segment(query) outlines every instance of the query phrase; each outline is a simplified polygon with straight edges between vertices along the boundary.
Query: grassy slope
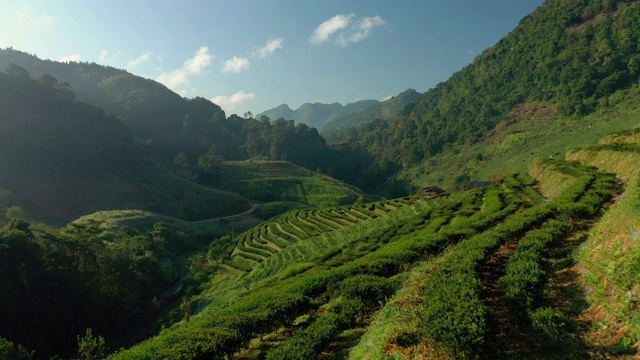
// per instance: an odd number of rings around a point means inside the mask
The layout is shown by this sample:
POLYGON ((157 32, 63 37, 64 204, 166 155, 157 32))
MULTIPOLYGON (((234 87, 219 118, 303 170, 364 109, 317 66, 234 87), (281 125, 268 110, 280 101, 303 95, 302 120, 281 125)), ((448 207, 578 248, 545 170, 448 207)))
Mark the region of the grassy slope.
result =
POLYGON ((602 140, 601 144, 629 143, 633 145, 625 149, 601 147, 577 149, 568 153, 567 158, 596 166, 604 170, 616 173, 625 184, 624 191, 591 231, 588 239, 579 253, 578 258, 585 292, 589 294, 589 308, 583 315, 584 320, 592 324, 589 340, 608 348, 613 352, 623 353, 630 350, 632 346, 640 347, 640 310, 636 304, 640 295, 640 247, 637 240, 640 229, 640 190, 639 186, 640 174, 640 146, 640 135, 636 133, 626 136, 611 136, 602 140))
POLYGON ((240 213, 249 209, 250 205, 245 197, 229 192, 209 188, 182 178, 159 166, 149 166, 140 177, 134 180, 147 197, 146 209, 188 221, 202 220, 240 213))
POLYGON ((270 161, 252 160, 250 161, 233 161, 225 162, 224 169, 224 183, 223 188, 229 191, 241 194, 250 199, 264 202, 287 201, 302 203, 317 207, 350 204, 363 201, 364 195, 361 190, 324 175, 313 172, 285 161, 270 161))
MULTIPOLYGON (((109 238, 124 228, 131 228, 143 233, 147 233, 153 230, 153 225, 159 222, 163 222, 170 228, 190 235, 195 244, 198 238, 207 237, 216 237, 226 233, 222 227, 216 222, 190 222, 164 215, 146 211, 136 210, 113 210, 109 211, 101 211, 88 215, 83 216, 71 223, 74 224, 85 224, 96 223, 103 231, 101 237, 109 238)), ((190 244, 195 247, 203 245, 190 244)))
POLYGON ((458 188, 469 180, 489 180, 499 174, 508 174, 527 171, 528 165, 532 159, 553 157, 562 158, 568 148, 595 144, 606 135, 612 132, 639 126, 640 107, 638 101, 640 97, 640 87, 636 86, 629 90, 621 91, 613 95, 609 102, 611 108, 598 111, 582 118, 572 117, 564 117, 558 114, 554 106, 546 103, 530 103, 519 107, 509 115, 509 120, 495 128, 481 143, 464 147, 458 151, 447 151, 417 166, 404 171, 399 177, 409 180, 414 186, 439 185, 446 189, 452 190, 458 188))

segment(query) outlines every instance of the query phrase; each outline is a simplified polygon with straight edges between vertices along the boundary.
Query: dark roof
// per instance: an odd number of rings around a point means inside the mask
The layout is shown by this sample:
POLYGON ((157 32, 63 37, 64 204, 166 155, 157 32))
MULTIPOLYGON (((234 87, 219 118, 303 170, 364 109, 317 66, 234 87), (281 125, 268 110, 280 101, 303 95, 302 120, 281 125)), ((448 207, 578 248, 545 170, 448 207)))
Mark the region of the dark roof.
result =
POLYGON ((473 181, 468 184, 468 188, 473 188, 486 187, 491 185, 493 183, 490 181, 473 181))
POLYGON ((418 194, 435 196, 433 195, 440 195, 446 193, 446 191, 436 186, 428 186, 430 187, 425 187, 418 190, 417 192, 418 194))

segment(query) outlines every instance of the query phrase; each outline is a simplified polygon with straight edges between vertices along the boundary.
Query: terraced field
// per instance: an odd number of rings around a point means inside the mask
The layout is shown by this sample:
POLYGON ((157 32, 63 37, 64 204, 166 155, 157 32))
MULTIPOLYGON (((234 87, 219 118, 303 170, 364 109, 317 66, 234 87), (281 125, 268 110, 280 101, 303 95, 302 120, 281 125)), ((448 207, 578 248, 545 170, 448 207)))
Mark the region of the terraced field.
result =
POLYGON ((275 161, 251 160, 249 161, 228 161, 224 163, 224 178, 222 186, 225 190, 240 194, 247 198, 260 202, 293 202, 309 205, 313 207, 324 207, 351 204, 363 201, 365 196, 361 190, 325 175, 302 168, 286 161, 275 161))
MULTIPOLYGON (((276 217, 240 235, 227 245, 228 257, 224 263, 229 266, 242 271, 246 271, 260 263, 267 262, 266 267, 270 268, 269 274, 281 269, 289 261, 306 259, 304 247, 298 246, 285 252, 286 248, 309 238, 318 237, 313 253, 323 247, 330 248, 336 244, 328 234, 340 229, 368 220, 384 216, 400 208, 407 206, 416 201, 416 198, 404 198, 387 201, 358 205, 338 207, 334 208, 295 210, 276 217), (288 261, 282 261, 285 256, 288 261)), ((307 255, 311 253, 307 250, 307 255)))
MULTIPOLYGON (((580 286, 580 271, 573 256, 585 244, 591 230, 616 194, 621 190, 614 174, 574 161, 547 159, 535 163, 531 168, 537 179, 524 175, 510 175, 486 188, 452 194, 429 200, 407 198, 359 205, 298 210, 279 215, 231 240, 224 248, 222 260, 210 259, 219 272, 210 275, 204 292, 190 299, 199 309, 189 322, 178 322, 154 338, 114 355, 113 359, 190 358, 283 359, 524 358, 582 358, 611 353, 610 348, 588 339, 592 326, 579 320, 587 307, 587 298, 580 286)), ((638 283, 614 276, 617 291, 636 291, 638 283)), ((627 331, 624 336, 611 340, 615 346, 636 339, 635 332, 627 331)), ((598 159, 588 151, 603 151, 596 148, 573 153, 576 159, 598 159)), ((626 155, 637 146, 605 144, 601 147, 623 147, 626 155)), ((636 268, 629 264, 624 275, 635 274, 636 268)), ((596 276, 606 269, 588 269, 596 276)), ((627 302, 627 313, 634 315, 631 303, 627 302)), ((631 180, 637 195, 637 176, 631 180)), ((633 325, 633 316, 622 319, 633 325)), ((629 199, 637 206, 638 196, 629 199)), ((614 284, 601 289, 607 292, 614 284)))

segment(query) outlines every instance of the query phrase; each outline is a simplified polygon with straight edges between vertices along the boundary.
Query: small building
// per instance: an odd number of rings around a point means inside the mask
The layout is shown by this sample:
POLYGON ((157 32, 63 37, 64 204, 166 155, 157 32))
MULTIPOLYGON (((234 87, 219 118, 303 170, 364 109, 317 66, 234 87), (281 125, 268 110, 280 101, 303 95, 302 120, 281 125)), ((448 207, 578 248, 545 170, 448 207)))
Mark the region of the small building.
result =
POLYGON ((418 196, 422 198, 428 199, 432 199, 440 196, 447 193, 446 192, 446 191, 436 186, 428 186, 430 187, 425 187, 418 190, 416 194, 418 196))
POLYGON ((467 189, 474 189, 486 187, 491 185, 493 183, 490 181, 472 181, 467 185, 467 189))

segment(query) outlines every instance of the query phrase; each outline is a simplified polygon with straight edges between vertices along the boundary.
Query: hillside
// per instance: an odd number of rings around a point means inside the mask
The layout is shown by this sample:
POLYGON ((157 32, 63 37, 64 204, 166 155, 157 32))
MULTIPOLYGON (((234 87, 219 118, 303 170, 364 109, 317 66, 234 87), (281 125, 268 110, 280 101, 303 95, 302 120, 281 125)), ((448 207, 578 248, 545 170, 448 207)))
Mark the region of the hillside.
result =
MULTIPOLYGON (((339 146, 330 147, 313 126, 279 118, 227 115, 205 98, 177 99, 158 83, 94 64, 45 62, 15 50, 0 51, 0 67, 4 58, 62 71, 81 86, 44 74, 32 79, 26 69, 11 63, 0 75, 0 210, 8 217, 0 235, 0 358, 194 359, 290 360, 368 359, 636 359, 640 353, 640 59, 640 2, 628 0, 548 0, 499 42, 445 82, 421 95, 413 91, 340 118, 345 122, 369 121, 359 127, 331 132, 339 146), (336 174, 377 194, 371 195, 326 175, 336 174), (110 107, 107 111, 84 102, 90 94, 110 107), (414 191, 435 184, 449 192, 414 191), (491 180, 472 187, 473 180, 491 180), (76 95, 76 86, 87 88, 76 95)), ((301 115, 331 117, 353 104, 304 104, 301 115)), ((283 104, 277 111, 296 113, 283 104)))
POLYGON ((262 116, 266 116, 272 119, 283 118, 287 120, 294 120, 299 123, 303 123, 311 127, 318 129, 322 129, 327 123, 349 115, 353 113, 365 110, 380 103, 379 101, 373 100, 362 100, 344 105, 337 103, 328 104, 314 103, 305 103, 295 110, 290 109, 288 105, 284 104, 256 115, 258 119, 262 116))
POLYGON ((20 207, 21 211, 10 215, 60 225, 86 214, 105 209, 146 209, 185 219, 200 219, 236 213, 249 207, 248 202, 240 196, 198 185, 172 174, 149 158, 152 149, 133 139, 130 132, 119 119, 94 106, 78 101, 68 87, 50 75, 42 75, 33 81, 25 69, 13 65, 0 75, 0 187, 3 195, 0 199, 3 219, 8 208, 20 207))
POLYGON ((209 268, 202 292, 189 298, 196 314, 131 349, 118 352, 111 359, 147 359, 153 356, 194 358, 224 356, 241 359, 378 358, 503 358, 623 358, 637 352, 639 334, 633 326, 638 311, 623 294, 636 291, 634 227, 613 238, 608 236, 635 219, 635 212, 627 210, 639 204, 634 194, 637 181, 627 175, 638 132, 633 130, 605 140, 609 144, 572 151, 569 159, 583 159, 589 164, 605 164, 604 170, 619 172, 616 176, 576 162, 548 158, 531 164, 531 175, 510 175, 488 187, 429 200, 408 198, 369 204, 313 210, 298 210, 283 214, 217 247, 219 253, 209 253, 208 264, 220 263, 214 271, 209 268), (626 179, 624 191, 616 178, 626 179), (606 271, 615 265, 619 272, 606 271))
MULTIPOLYGON (((449 159, 481 142, 500 141, 494 135, 505 129, 514 129, 513 124, 528 117, 527 112, 547 117, 547 123, 554 127, 576 122, 584 115, 613 108, 627 95, 638 93, 637 82, 640 73, 637 68, 640 13, 640 5, 634 1, 559 1, 549 1, 521 20, 517 27, 494 46, 486 50, 469 65, 452 75, 450 79, 423 94, 410 114, 372 123, 360 129, 360 137, 356 143, 375 158, 377 163, 390 163, 388 175, 393 176, 398 168, 410 170, 420 165, 422 171, 436 167, 446 168, 449 159)), ((443 174, 441 181, 455 186, 468 180, 473 174, 457 168, 452 174, 443 174)), ((527 136, 514 133, 511 141, 520 142, 527 136)), ((473 155, 488 159, 494 155, 488 152, 473 155)), ((497 167, 495 173, 505 173, 508 169, 504 167, 497 167)), ((559 141, 556 147, 561 148, 571 144, 559 141)), ((520 163, 518 170, 522 172, 527 161, 520 163)), ((565 132, 567 142, 575 137, 565 132)), ((417 186, 430 184, 422 181, 417 186)), ((606 135, 601 132, 595 138, 606 135)))
POLYGON ((132 131, 134 135, 143 139, 154 139, 158 144, 179 144, 181 139, 175 136, 181 132, 185 116, 196 114, 200 117, 210 118, 215 117, 226 117, 219 106, 213 104, 204 108, 198 99, 186 99, 153 80, 146 79, 123 70, 94 63, 70 62, 65 63, 40 59, 36 56, 12 49, 0 49, 0 69, 4 69, 10 64, 16 64, 24 68, 35 77, 48 73, 63 83, 67 83, 80 101, 98 106, 110 113, 119 116, 132 131))
POLYGON ((221 187, 229 191, 241 194, 250 199, 262 202, 277 202, 286 201, 299 203, 314 207, 336 206, 356 203, 364 200, 365 195, 361 190, 324 175, 313 172, 288 162, 276 161, 251 160, 239 162, 224 162, 224 176, 221 187))
POLYGON ((326 122, 320 130, 324 133, 330 132, 333 130, 338 130, 342 128, 358 127, 364 124, 368 123, 377 119, 388 120, 397 115, 403 112, 407 112, 411 111, 411 106, 416 103, 421 94, 412 89, 408 89, 389 99, 374 105, 364 110, 355 112, 346 116, 335 118, 326 122))

